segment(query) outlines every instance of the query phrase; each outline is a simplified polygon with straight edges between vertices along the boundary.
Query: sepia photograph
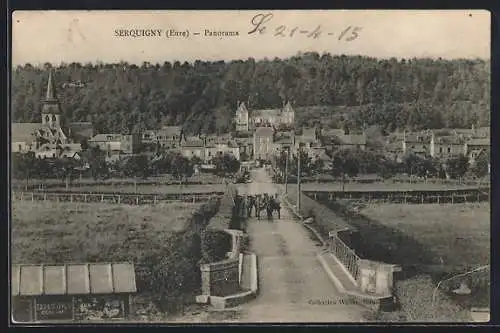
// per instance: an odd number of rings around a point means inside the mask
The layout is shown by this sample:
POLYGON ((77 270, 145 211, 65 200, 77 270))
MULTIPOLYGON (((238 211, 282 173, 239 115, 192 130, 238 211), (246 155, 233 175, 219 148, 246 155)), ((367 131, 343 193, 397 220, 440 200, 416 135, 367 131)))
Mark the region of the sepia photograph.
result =
POLYGON ((12 49, 10 79, 10 304, 11 325, 88 324, 324 323, 487 323, 490 319, 490 121, 491 76, 490 13, 485 10, 230 10, 82 11, 15 11, 12 15, 12 49))

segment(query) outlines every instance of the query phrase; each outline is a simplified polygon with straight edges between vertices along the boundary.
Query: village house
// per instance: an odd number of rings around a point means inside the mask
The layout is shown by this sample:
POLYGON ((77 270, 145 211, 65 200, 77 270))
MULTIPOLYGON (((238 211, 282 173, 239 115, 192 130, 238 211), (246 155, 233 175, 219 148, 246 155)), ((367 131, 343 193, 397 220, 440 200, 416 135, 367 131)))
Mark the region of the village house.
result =
POLYGON ((39 148, 35 153, 35 157, 44 159, 45 158, 73 158, 79 160, 81 157, 82 148, 81 150, 81 144, 56 144, 46 143, 39 147, 39 148))
POLYGON ((140 136, 136 134, 125 135, 119 134, 107 133, 109 134, 98 134, 93 137, 89 140, 89 145, 94 146, 98 146, 101 150, 107 152, 109 156, 118 152, 122 154, 135 154, 139 152, 141 144, 140 140, 140 136))
POLYGON ((444 159, 448 159, 454 156, 466 154, 466 147, 464 147, 464 141, 463 137, 459 136, 446 136, 436 137, 433 131, 431 136, 430 149, 430 156, 435 158, 444 159))
POLYGON ((232 154, 236 159, 240 160, 240 149, 237 143, 233 141, 226 134, 219 137, 215 136, 188 136, 181 143, 179 150, 182 155, 188 158, 196 157, 201 159, 202 162, 207 163, 216 156, 224 154, 232 154))
POLYGON ((253 146, 254 150, 253 155, 255 160, 265 160, 269 161, 275 155, 276 151, 274 143, 275 129, 269 126, 270 127, 259 127, 255 129, 253 140, 253 146))
POLYGON ((235 137, 234 139, 233 137, 233 141, 239 148, 239 155, 241 160, 244 161, 248 161, 252 159, 253 159, 253 138, 249 137, 240 137, 242 138, 235 137))
POLYGON ((322 145, 326 148, 337 150, 350 149, 357 149, 366 150, 366 136, 364 132, 360 134, 352 134, 348 131, 344 129, 331 129, 326 131, 319 131, 315 134, 318 139, 318 141, 322 141, 322 145))
POLYGON ((205 163, 207 159, 206 154, 206 139, 199 136, 189 136, 184 139, 179 147, 180 153, 184 156, 188 158, 196 157, 200 159, 205 163))
POLYGON ((469 159, 469 163, 473 164, 478 157, 482 154, 487 154, 490 152, 491 146, 490 139, 488 138, 477 138, 467 141, 464 145, 464 150, 466 155, 469 159))
POLYGON ((402 141, 402 145, 403 155, 413 154, 420 157, 425 157, 430 155, 430 149, 431 141, 426 135, 422 134, 407 134, 404 131, 402 141))
POLYGON ((58 156, 58 153, 52 151, 52 145, 57 145, 78 144, 94 135, 91 122, 67 122, 62 111, 60 103, 57 97, 52 71, 50 70, 45 98, 42 100, 41 123, 12 123, 11 150, 13 153, 38 152, 38 156, 58 156), (37 151, 42 147, 42 151, 37 151))

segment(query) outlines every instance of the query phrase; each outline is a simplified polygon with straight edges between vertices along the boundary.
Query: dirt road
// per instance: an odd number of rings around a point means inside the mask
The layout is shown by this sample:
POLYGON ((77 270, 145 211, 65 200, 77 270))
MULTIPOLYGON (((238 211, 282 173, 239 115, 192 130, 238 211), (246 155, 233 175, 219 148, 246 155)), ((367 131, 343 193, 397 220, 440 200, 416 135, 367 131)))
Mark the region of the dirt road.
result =
MULTIPOLYGON (((315 254, 320 250, 318 245, 310 236, 304 227, 293 219, 288 211, 282 209, 281 219, 266 220, 263 213, 260 221, 254 218, 249 220, 248 230, 251 240, 252 251, 258 255, 259 279, 259 296, 254 300, 241 306, 238 322, 358 322, 362 321, 364 309, 356 305, 349 304, 343 300, 322 268, 315 254)), ((263 169, 252 172, 253 183, 248 184, 251 192, 260 192, 275 193, 277 189, 263 169)))

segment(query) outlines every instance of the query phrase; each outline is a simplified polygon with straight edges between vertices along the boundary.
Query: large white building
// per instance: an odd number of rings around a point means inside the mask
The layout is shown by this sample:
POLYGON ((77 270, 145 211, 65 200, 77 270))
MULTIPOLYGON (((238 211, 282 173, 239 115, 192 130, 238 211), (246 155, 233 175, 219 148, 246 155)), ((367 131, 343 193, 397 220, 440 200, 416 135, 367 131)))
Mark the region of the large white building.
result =
POLYGON ((285 103, 282 108, 274 109, 248 110, 244 102, 238 104, 235 116, 236 132, 246 132, 255 130, 256 127, 270 126, 278 128, 293 128, 295 120, 295 112, 290 102, 285 103))

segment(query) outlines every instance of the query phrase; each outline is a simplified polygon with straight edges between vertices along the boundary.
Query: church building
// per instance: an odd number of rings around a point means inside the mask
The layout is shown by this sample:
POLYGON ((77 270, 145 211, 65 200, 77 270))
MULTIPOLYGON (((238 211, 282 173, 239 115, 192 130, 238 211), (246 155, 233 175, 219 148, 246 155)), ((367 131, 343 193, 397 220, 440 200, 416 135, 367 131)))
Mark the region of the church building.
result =
POLYGON ((38 153, 40 149, 57 146, 59 151, 64 151, 67 145, 69 147, 79 143, 84 139, 90 139, 93 135, 93 128, 91 122, 67 122, 62 111, 60 103, 57 97, 56 87, 51 69, 49 75, 45 97, 42 101, 41 116, 41 123, 12 123, 11 134, 11 145, 12 153, 21 152, 21 153, 32 152, 38 153))

